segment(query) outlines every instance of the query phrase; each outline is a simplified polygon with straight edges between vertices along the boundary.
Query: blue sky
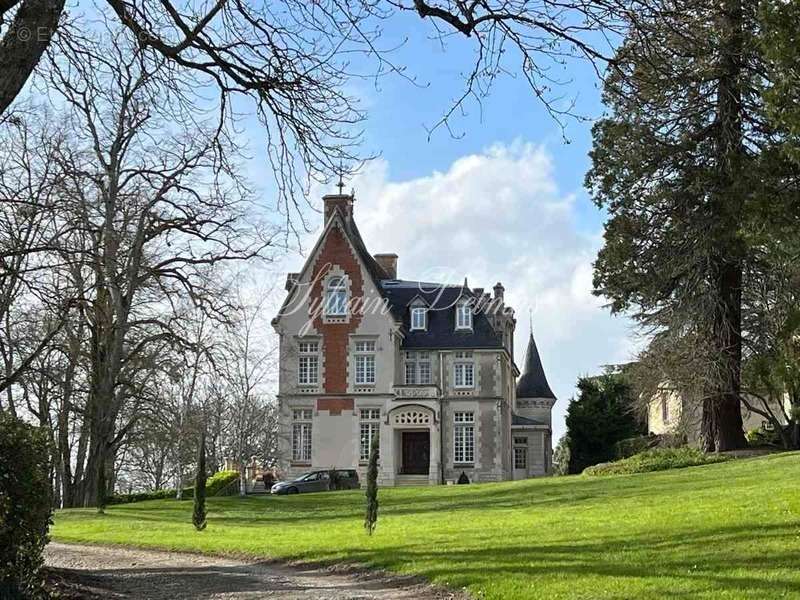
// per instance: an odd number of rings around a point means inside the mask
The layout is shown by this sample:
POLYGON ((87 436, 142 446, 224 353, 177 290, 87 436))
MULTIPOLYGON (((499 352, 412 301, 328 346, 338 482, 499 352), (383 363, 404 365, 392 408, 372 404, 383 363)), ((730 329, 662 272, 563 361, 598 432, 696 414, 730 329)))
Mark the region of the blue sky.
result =
MULTIPOLYGON (((517 362, 521 365, 532 311, 533 328, 547 374, 558 399, 554 412, 554 439, 564 432, 563 416, 579 375, 600 373, 603 365, 629 359, 637 345, 627 320, 610 316, 601 299, 591 296, 591 263, 601 242, 603 215, 589 200, 583 186, 591 140, 591 123, 567 118, 565 134, 521 78, 501 77, 481 106, 468 100, 465 115, 457 114, 450 124, 459 137, 453 138, 444 127, 428 132, 463 89, 462 73, 470 68, 473 48, 470 40, 451 36, 445 49, 429 38, 417 17, 405 16, 395 20, 383 39, 389 47, 408 35, 406 44, 390 56, 395 63, 406 67, 416 85, 396 75, 383 78, 376 87, 371 81, 356 80, 350 86, 367 112, 364 151, 380 155, 346 185, 356 187, 356 217, 370 251, 399 253, 399 277, 431 280, 433 272, 453 283, 469 277, 470 285, 490 288, 499 278, 507 288, 507 298, 517 312, 517 362)), ((565 66, 563 78, 571 80, 558 93, 576 101, 576 112, 596 119, 602 112, 597 81, 591 66, 574 61, 565 66)), ((294 271, 302 265, 303 256, 291 255, 276 266, 278 271, 294 271)), ((265 173, 259 157, 258 128, 252 127, 255 172, 265 173)), ((321 195, 334 189, 312 189, 311 202, 319 208, 321 195)))

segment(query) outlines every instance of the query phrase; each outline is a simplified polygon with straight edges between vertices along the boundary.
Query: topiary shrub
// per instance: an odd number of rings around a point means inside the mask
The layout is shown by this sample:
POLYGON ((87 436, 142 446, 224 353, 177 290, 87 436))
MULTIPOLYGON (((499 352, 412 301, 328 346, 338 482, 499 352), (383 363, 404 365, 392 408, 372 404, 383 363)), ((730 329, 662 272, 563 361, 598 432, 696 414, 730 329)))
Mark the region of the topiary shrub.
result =
POLYGON ((0 598, 7 599, 45 597, 40 572, 43 560, 42 552, 48 540, 47 535, 52 513, 50 480, 50 447, 45 432, 7 414, 0 411, 0 598))
POLYGON ((377 525, 379 504, 378 497, 378 485, 377 480, 378 476, 379 456, 379 436, 375 435, 372 440, 370 448, 368 467, 367 471, 366 502, 365 518, 364 525, 365 529, 371 537, 377 525))
POLYGON ((195 484, 194 505, 192 521, 197 531, 201 531, 205 529, 207 525, 205 504, 207 480, 206 467, 206 458, 205 435, 201 433, 198 455, 198 463, 195 484))
POLYGON ((457 484, 462 485, 471 483, 469 478, 463 470, 457 481, 457 484))
POLYGON ((639 473, 710 464, 726 461, 729 457, 722 455, 704 453, 696 448, 684 447, 680 448, 654 448, 615 462, 598 464, 583 470, 584 475, 599 476, 639 473))

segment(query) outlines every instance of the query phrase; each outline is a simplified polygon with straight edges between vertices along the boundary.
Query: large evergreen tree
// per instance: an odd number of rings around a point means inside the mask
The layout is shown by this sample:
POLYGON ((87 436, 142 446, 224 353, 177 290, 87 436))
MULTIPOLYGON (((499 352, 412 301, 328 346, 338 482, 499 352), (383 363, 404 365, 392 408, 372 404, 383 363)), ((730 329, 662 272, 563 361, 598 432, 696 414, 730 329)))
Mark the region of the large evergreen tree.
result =
POLYGON ((598 377, 582 378, 578 381, 578 396, 570 402, 567 410, 566 421, 567 432, 565 436, 567 449, 562 449, 562 453, 568 456, 568 474, 581 473, 586 467, 616 459, 616 442, 644 433, 642 426, 635 417, 633 395, 630 386, 620 374, 606 374, 598 377))
POLYGON ((764 204, 783 195, 787 165, 772 153, 779 137, 767 118, 762 96, 770 86, 761 47, 757 3, 753 0, 723 0, 714 4, 701 0, 667 0, 647 3, 649 8, 637 12, 629 34, 617 51, 617 59, 604 84, 604 100, 611 112, 594 126, 593 165, 586 180, 595 202, 609 212, 604 244, 595 266, 595 292, 610 299, 613 312, 630 312, 662 346, 683 349, 666 378, 682 377, 677 387, 695 386, 692 396, 702 402, 704 447, 708 450, 727 450, 744 445, 740 404, 742 349, 742 295, 754 245, 749 233, 756 225, 766 225, 764 204))

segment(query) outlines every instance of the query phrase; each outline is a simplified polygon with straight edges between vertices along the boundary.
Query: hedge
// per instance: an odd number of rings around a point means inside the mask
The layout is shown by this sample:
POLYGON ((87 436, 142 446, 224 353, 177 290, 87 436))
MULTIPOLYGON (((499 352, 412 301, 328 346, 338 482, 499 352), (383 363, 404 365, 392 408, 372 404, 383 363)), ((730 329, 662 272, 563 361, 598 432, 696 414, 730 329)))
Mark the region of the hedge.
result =
MULTIPOLYGON (((175 498, 177 489, 171 488, 152 491, 127 494, 114 494, 108 500, 108 504, 123 504, 151 500, 175 498)), ((238 481, 239 477, 239 473, 235 471, 220 471, 211 476, 207 481, 206 488, 207 496, 225 495, 228 491, 229 486, 238 481)), ((183 489, 182 497, 185 499, 192 499, 194 495, 194 487, 188 487, 183 489)))
POLYGON ((695 448, 682 447, 680 448, 654 448, 615 462, 603 463, 586 468, 583 473, 590 476, 600 476, 639 473, 702 465, 726 461, 730 457, 713 454, 707 454, 695 448))
POLYGON ((45 597, 40 570, 43 564, 43 550, 48 540, 48 529, 51 522, 52 500, 49 476, 50 470, 50 446, 45 432, 5 413, 0 410, 0 598, 7 599, 45 597))

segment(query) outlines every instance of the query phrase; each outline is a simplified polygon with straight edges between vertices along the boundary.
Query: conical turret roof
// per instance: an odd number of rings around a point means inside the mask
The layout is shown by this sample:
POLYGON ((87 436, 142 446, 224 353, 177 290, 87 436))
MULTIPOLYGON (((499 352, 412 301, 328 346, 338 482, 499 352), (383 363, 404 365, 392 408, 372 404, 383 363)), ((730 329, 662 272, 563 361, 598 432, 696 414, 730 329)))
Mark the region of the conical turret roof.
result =
POLYGON ((519 398, 549 398, 556 399, 547 381, 536 344, 531 330, 525 358, 524 369, 522 374, 517 384, 516 395, 519 398))

